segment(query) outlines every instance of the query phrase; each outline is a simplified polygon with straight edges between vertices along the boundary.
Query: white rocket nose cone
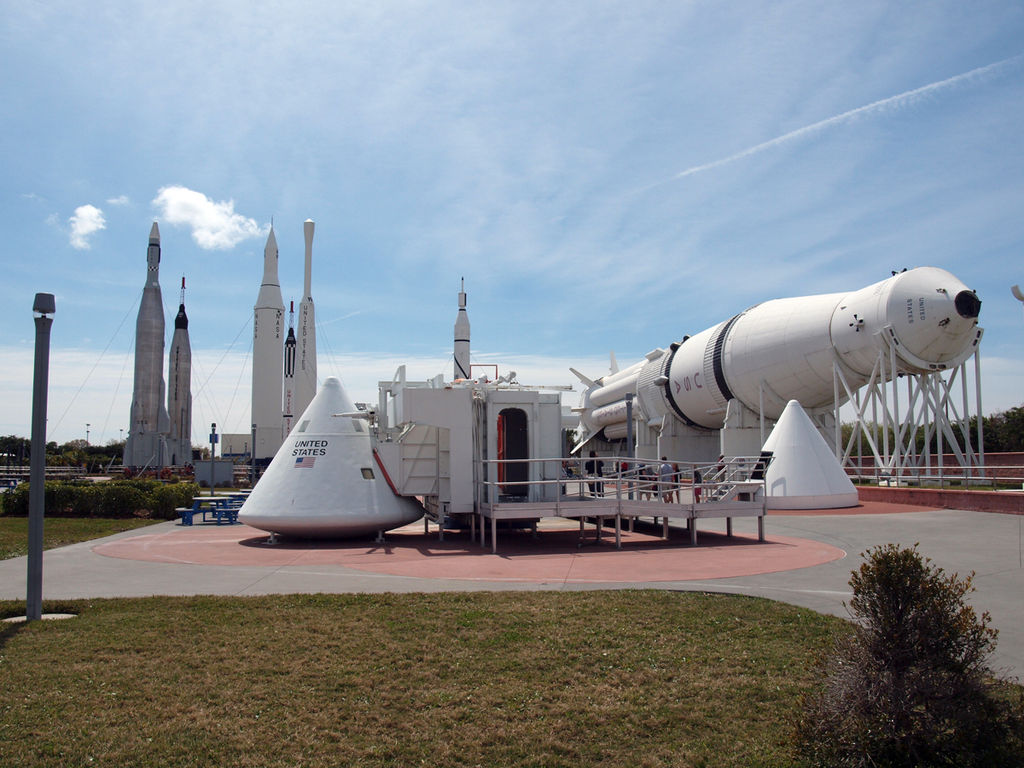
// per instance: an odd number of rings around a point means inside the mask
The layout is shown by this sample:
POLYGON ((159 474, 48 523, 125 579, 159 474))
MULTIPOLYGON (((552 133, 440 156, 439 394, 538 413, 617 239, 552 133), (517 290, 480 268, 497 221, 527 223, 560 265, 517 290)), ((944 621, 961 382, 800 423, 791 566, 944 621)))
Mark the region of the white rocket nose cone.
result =
POLYGON ((374 459, 367 424, 364 420, 334 415, 356 411, 337 377, 326 380, 304 413, 298 418, 292 431, 240 511, 239 520, 251 526, 283 535, 312 538, 357 536, 398 527, 419 519, 424 511, 415 500, 394 495, 374 459))
POLYGON ((773 452, 773 459, 765 476, 768 509, 829 509, 856 506, 858 502, 857 490, 835 456, 798 401, 790 400, 763 446, 763 450, 773 452))
POLYGON ((958 279, 946 271, 937 268, 925 267, 900 274, 895 279, 888 305, 888 317, 904 349, 926 363, 944 364, 958 357, 973 339, 981 304, 977 296, 958 279))

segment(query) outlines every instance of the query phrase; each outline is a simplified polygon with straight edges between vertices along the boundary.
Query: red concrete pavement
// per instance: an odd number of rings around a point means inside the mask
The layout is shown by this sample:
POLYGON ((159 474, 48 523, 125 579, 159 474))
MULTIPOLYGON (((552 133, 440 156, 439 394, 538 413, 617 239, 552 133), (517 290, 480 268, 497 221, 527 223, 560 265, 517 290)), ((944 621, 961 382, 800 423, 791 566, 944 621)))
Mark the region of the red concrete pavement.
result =
POLYGON ((497 581, 602 583, 698 580, 773 572, 808 567, 844 557, 843 550, 816 541, 769 535, 763 544, 751 536, 700 532, 698 547, 691 547, 685 534, 676 530, 669 541, 662 540, 653 526, 644 532, 622 532, 623 550, 614 547, 614 532, 606 529, 601 543, 596 543, 593 528, 589 526, 581 547, 577 528, 546 520, 537 539, 528 531, 500 531, 498 555, 470 541, 468 535, 449 532, 442 543, 434 531, 425 535, 419 523, 387 534, 384 545, 370 539, 337 541, 284 540, 269 546, 267 533, 242 525, 178 527, 167 533, 133 535, 97 545, 93 551, 104 556, 167 563, 280 567, 333 565, 369 572, 420 578, 497 581))

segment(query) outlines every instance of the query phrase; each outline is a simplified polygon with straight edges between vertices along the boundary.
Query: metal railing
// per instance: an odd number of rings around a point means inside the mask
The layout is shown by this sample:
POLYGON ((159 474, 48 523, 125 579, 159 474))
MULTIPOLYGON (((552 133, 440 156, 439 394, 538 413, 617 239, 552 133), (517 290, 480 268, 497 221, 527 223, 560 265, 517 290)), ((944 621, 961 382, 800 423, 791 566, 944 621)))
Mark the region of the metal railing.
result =
POLYGON ((894 469, 865 462, 864 466, 847 466, 844 471, 856 483, 889 486, 935 488, 941 489, 954 488, 980 490, 1024 490, 1024 465, 990 465, 983 468, 934 463, 930 466, 906 466, 894 469))
POLYGON ((596 457, 480 460, 479 465, 478 504, 529 502, 548 502, 558 508, 562 501, 598 500, 635 501, 658 501, 668 504, 704 504, 727 500, 732 489, 741 484, 756 483, 761 487, 763 499, 764 473, 771 459, 763 457, 739 457, 711 462, 667 461, 611 456, 596 457), (559 477, 521 480, 491 479, 490 467, 530 466, 539 464, 560 466, 559 477), (543 490, 554 485, 560 486, 556 494, 545 494, 543 490), (661 471, 666 462, 672 468, 670 472, 661 471))

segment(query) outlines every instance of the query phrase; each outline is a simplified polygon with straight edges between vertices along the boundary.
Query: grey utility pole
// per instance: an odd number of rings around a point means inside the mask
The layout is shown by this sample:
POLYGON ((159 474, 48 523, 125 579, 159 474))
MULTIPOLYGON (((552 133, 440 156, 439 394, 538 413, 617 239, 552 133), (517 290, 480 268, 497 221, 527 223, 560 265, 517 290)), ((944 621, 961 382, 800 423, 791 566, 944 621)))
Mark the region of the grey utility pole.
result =
POLYGON ((50 335, 52 316, 55 312, 55 298, 51 293, 36 293, 33 308, 36 330, 31 442, 29 517, 28 565, 26 599, 26 621, 41 619, 42 601, 42 573, 46 446, 46 423, 50 335))

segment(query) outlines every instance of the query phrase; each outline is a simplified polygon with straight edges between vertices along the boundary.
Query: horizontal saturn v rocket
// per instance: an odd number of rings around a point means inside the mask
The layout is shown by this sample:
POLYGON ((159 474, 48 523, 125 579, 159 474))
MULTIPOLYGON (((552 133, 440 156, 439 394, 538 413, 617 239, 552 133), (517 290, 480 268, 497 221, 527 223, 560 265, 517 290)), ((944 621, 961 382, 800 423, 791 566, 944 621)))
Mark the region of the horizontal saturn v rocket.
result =
POLYGON ((789 400, 796 400, 808 411, 829 406, 835 401, 834 362, 853 389, 868 383, 883 344, 895 352, 896 373, 922 374, 956 367, 974 353, 983 331, 977 327, 981 300, 956 277, 940 268, 924 267, 902 272, 858 291, 772 300, 754 306, 691 337, 672 343, 668 350, 657 349, 632 366, 594 382, 576 372, 586 386, 579 405, 578 447, 601 433, 610 441, 626 436, 627 393, 637 398, 634 419, 645 417, 648 423, 673 419, 693 428, 709 430, 723 428, 727 404, 734 399, 751 411, 777 420, 789 400))

